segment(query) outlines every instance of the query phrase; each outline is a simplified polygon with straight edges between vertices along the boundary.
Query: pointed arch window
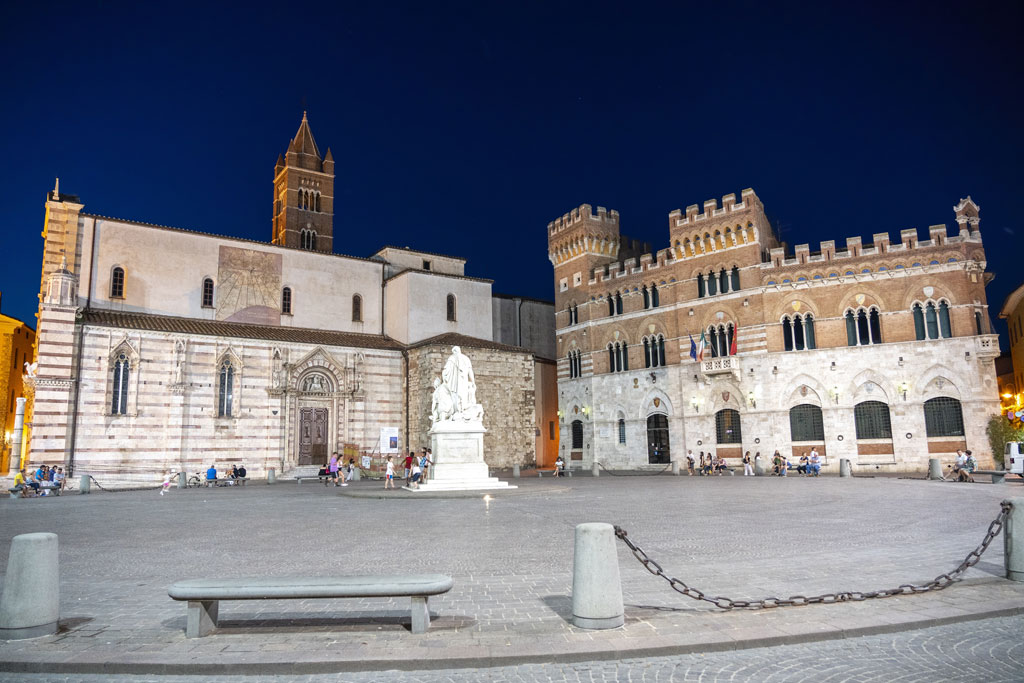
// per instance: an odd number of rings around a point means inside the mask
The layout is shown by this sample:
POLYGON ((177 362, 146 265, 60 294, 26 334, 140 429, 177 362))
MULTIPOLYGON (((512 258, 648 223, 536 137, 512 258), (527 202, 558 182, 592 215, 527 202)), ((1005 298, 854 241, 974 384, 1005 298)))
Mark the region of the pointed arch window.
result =
POLYGON ((928 336, 929 339, 937 339, 939 335, 937 313, 933 303, 929 302, 925 309, 925 323, 928 336))
POLYGON ((739 270, 737 266, 733 266, 731 273, 731 289, 734 291, 740 291, 740 281, 739 270))
POLYGON ((210 278, 206 278, 203 280, 202 293, 202 307, 207 308, 212 308, 214 305, 214 281, 210 278))
POLYGON ((311 250, 316 250, 317 238, 317 231, 304 229, 300 234, 300 245, 302 249, 311 250))
POLYGON ((951 331, 951 326, 949 312, 949 304, 945 301, 940 301, 938 308, 940 335, 944 338, 949 338, 952 336, 951 331))
POLYGON ((234 392, 234 378, 235 372, 234 367, 231 361, 226 359, 221 364, 219 370, 218 397, 218 417, 228 417, 232 416, 234 392))
POLYGON ((282 291, 282 314, 292 315, 292 292, 290 287, 284 287, 282 291))
POLYGON ((112 269, 111 275, 110 298, 124 298, 125 272, 123 268, 119 266, 117 266, 112 269))
POLYGON ((712 271, 708 276, 707 282, 708 294, 710 296, 716 295, 718 292, 718 279, 712 271))
POLYGON ((660 304, 660 299, 658 287, 656 285, 652 285, 651 290, 651 302, 652 308, 657 308, 660 304))
POLYGON ((615 298, 615 302, 616 314, 623 314, 623 301, 622 296, 620 292, 616 292, 615 298))
POLYGON ((352 297, 352 322, 363 322, 362 309, 362 297, 358 294, 354 294, 352 297))
POLYGON ((608 313, 609 316, 615 316, 615 301, 613 296, 609 293, 607 297, 609 310, 608 313))
POLYGON ((583 426, 582 421, 576 420, 571 423, 571 446, 574 450, 583 448, 583 426))
POLYGON ((719 277, 720 291, 723 293, 727 293, 729 290, 729 277, 724 267, 720 270, 719 277))
POLYGON ((112 394, 111 415, 127 415, 128 391, 131 371, 130 366, 130 361, 125 353, 121 353, 116 358, 113 366, 112 387, 112 394))
POLYGON ((648 289, 646 285, 642 286, 643 307, 645 310, 651 308, 651 303, 650 294, 648 289))
POLYGON ((912 308, 916 340, 924 340, 926 337, 926 331, 923 310, 920 303, 915 303, 912 308))
POLYGON ((878 344, 882 342, 880 328, 880 314, 877 307, 873 306, 869 309, 860 308, 855 311, 849 309, 845 316, 847 324, 848 346, 878 344))
POLYGON ((621 416, 618 420, 618 443, 622 444, 626 444, 626 428, 625 421, 621 416))
POLYGON ((321 212, 321 195, 318 191, 315 196, 315 211, 317 212, 321 212))
POLYGON ((704 275, 703 273, 699 273, 697 276, 698 294, 698 298, 703 298, 707 295, 706 290, 704 275))
POLYGON ((456 298, 454 294, 448 293, 446 300, 446 311, 447 321, 453 322, 457 320, 456 298))

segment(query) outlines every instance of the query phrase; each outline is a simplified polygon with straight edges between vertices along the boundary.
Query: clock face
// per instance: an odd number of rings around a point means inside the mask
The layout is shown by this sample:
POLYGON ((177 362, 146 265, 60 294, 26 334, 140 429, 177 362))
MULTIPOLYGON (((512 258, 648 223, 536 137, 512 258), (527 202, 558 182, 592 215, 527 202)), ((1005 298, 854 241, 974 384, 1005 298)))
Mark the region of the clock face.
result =
POLYGON ((221 321, 279 325, 280 321, 280 305, 282 273, 282 256, 278 254, 221 245, 219 250, 218 289, 216 300, 216 318, 221 321))

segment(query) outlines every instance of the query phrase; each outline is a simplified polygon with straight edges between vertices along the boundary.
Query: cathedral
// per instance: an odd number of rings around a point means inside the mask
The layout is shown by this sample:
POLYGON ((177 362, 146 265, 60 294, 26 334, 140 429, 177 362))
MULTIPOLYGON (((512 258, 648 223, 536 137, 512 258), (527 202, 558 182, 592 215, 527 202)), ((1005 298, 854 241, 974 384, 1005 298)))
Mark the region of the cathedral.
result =
POLYGON ((952 235, 944 224, 931 226, 923 237, 914 228, 902 230, 896 243, 886 231, 874 234, 869 244, 857 236, 789 249, 778 239, 754 190, 668 213, 668 243, 658 250, 621 235, 619 213, 585 204, 547 225, 549 257, 554 269, 558 379, 559 453, 575 467, 660 469, 688 454, 713 453, 737 464, 746 451, 769 459, 776 451, 793 461, 816 447, 827 471, 838 471, 840 458, 850 459, 855 472, 924 472, 930 457, 950 463, 957 449, 971 449, 983 464, 992 464, 985 424, 999 409, 994 359, 999 355, 998 338, 991 328, 985 286, 989 280, 977 204, 968 196, 954 206, 956 228, 952 235))
POLYGON ((464 258, 387 245, 367 258, 333 253, 335 163, 330 149, 321 154, 304 113, 298 131, 274 169, 271 243, 252 241, 88 213, 79 197, 54 190, 47 195, 36 369, 26 380, 31 398, 29 464, 61 464, 104 482, 153 482, 168 473, 244 464, 252 476, 261 477, 272 467, 280 476, 297 468, 323 464, 333 451, 376 457, 429 446, 431 384, 454 345, 471 358, 484 411, 486 459, 492 468, 531 463, 555 452, 557 436, 545 426, 555 424, 554 366, 544 369, 541 347, 553 336, 553 308, 541 301, 509 307, 507 299, 492 294, 490 280, 466 276, 464 258), (509 312, 530 314, 508 321, 509 312), (536 352, 525 344, 540 339, 536 352), (550 373, 550 388, 540 378, 550 373))

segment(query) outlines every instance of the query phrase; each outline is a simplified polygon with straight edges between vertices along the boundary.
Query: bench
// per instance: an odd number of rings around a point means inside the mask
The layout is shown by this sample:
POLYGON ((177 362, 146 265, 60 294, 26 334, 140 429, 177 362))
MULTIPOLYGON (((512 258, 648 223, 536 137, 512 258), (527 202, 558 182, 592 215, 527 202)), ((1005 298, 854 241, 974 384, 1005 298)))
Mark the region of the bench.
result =
POLYGON ((172 599, 187 602, 186 638, 201 638, 217 627, 220 600, 316 599, 321 598, 411 597, 411 631, 417 634, 425 633, 431 624, 428 603, 429 596, 446 593, 453 587, 453 580, 449 576, 437 574, 388 576, 316 577, 292 577, 188 580, 174 583, 167 592, 172 599))
POLYGON ((970 474, 978 474, 991 475, 993 485, 996 484, 1004 483, 1006 475, 1013 473, 1011 472, 1003 470, 981 470, 979 469, 974 471, 970 474))
POLYGON ((61 496, 61 487, 57 485, 44 486, 41 484, 37 493, 31 486, 26 485, 22 487, 8 489, 10 498, 33 497, 43 497, 45 491, 47 497, 51 495, 56 496, 61 496), (27 492, 28 495, 22 495, 27 492))
POLYGON ((304 475, 302 476, 295 476, 295 479, 299 485, 305 480, 317 480, 322 483, 326 485, 329 481, 329 477, 322 475, 304 475))
MULTIPOLYGON (((546 470, 538 469, 537 471, 538 477, 543 477, 544 473, 548 473, 554 477, 555 469, 546 470)), ((561 471, 559 476, 565 476, 572 477, 572 473, 571 469, 566 468, 561 471)))

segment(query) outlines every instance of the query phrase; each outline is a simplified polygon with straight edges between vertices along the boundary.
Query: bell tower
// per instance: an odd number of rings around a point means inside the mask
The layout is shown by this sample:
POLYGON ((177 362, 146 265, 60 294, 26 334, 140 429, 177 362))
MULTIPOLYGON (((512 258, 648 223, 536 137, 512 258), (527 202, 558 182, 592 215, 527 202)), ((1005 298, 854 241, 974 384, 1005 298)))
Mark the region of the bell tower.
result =
POLYGON ((278 157, 275 167, 274 184, 272 244, 331 253, 333 248, 334 161, 329 147, 325 156, 321 157, 310 129, 305 111, 298 131, 289 144, 286 154, 278 157))

